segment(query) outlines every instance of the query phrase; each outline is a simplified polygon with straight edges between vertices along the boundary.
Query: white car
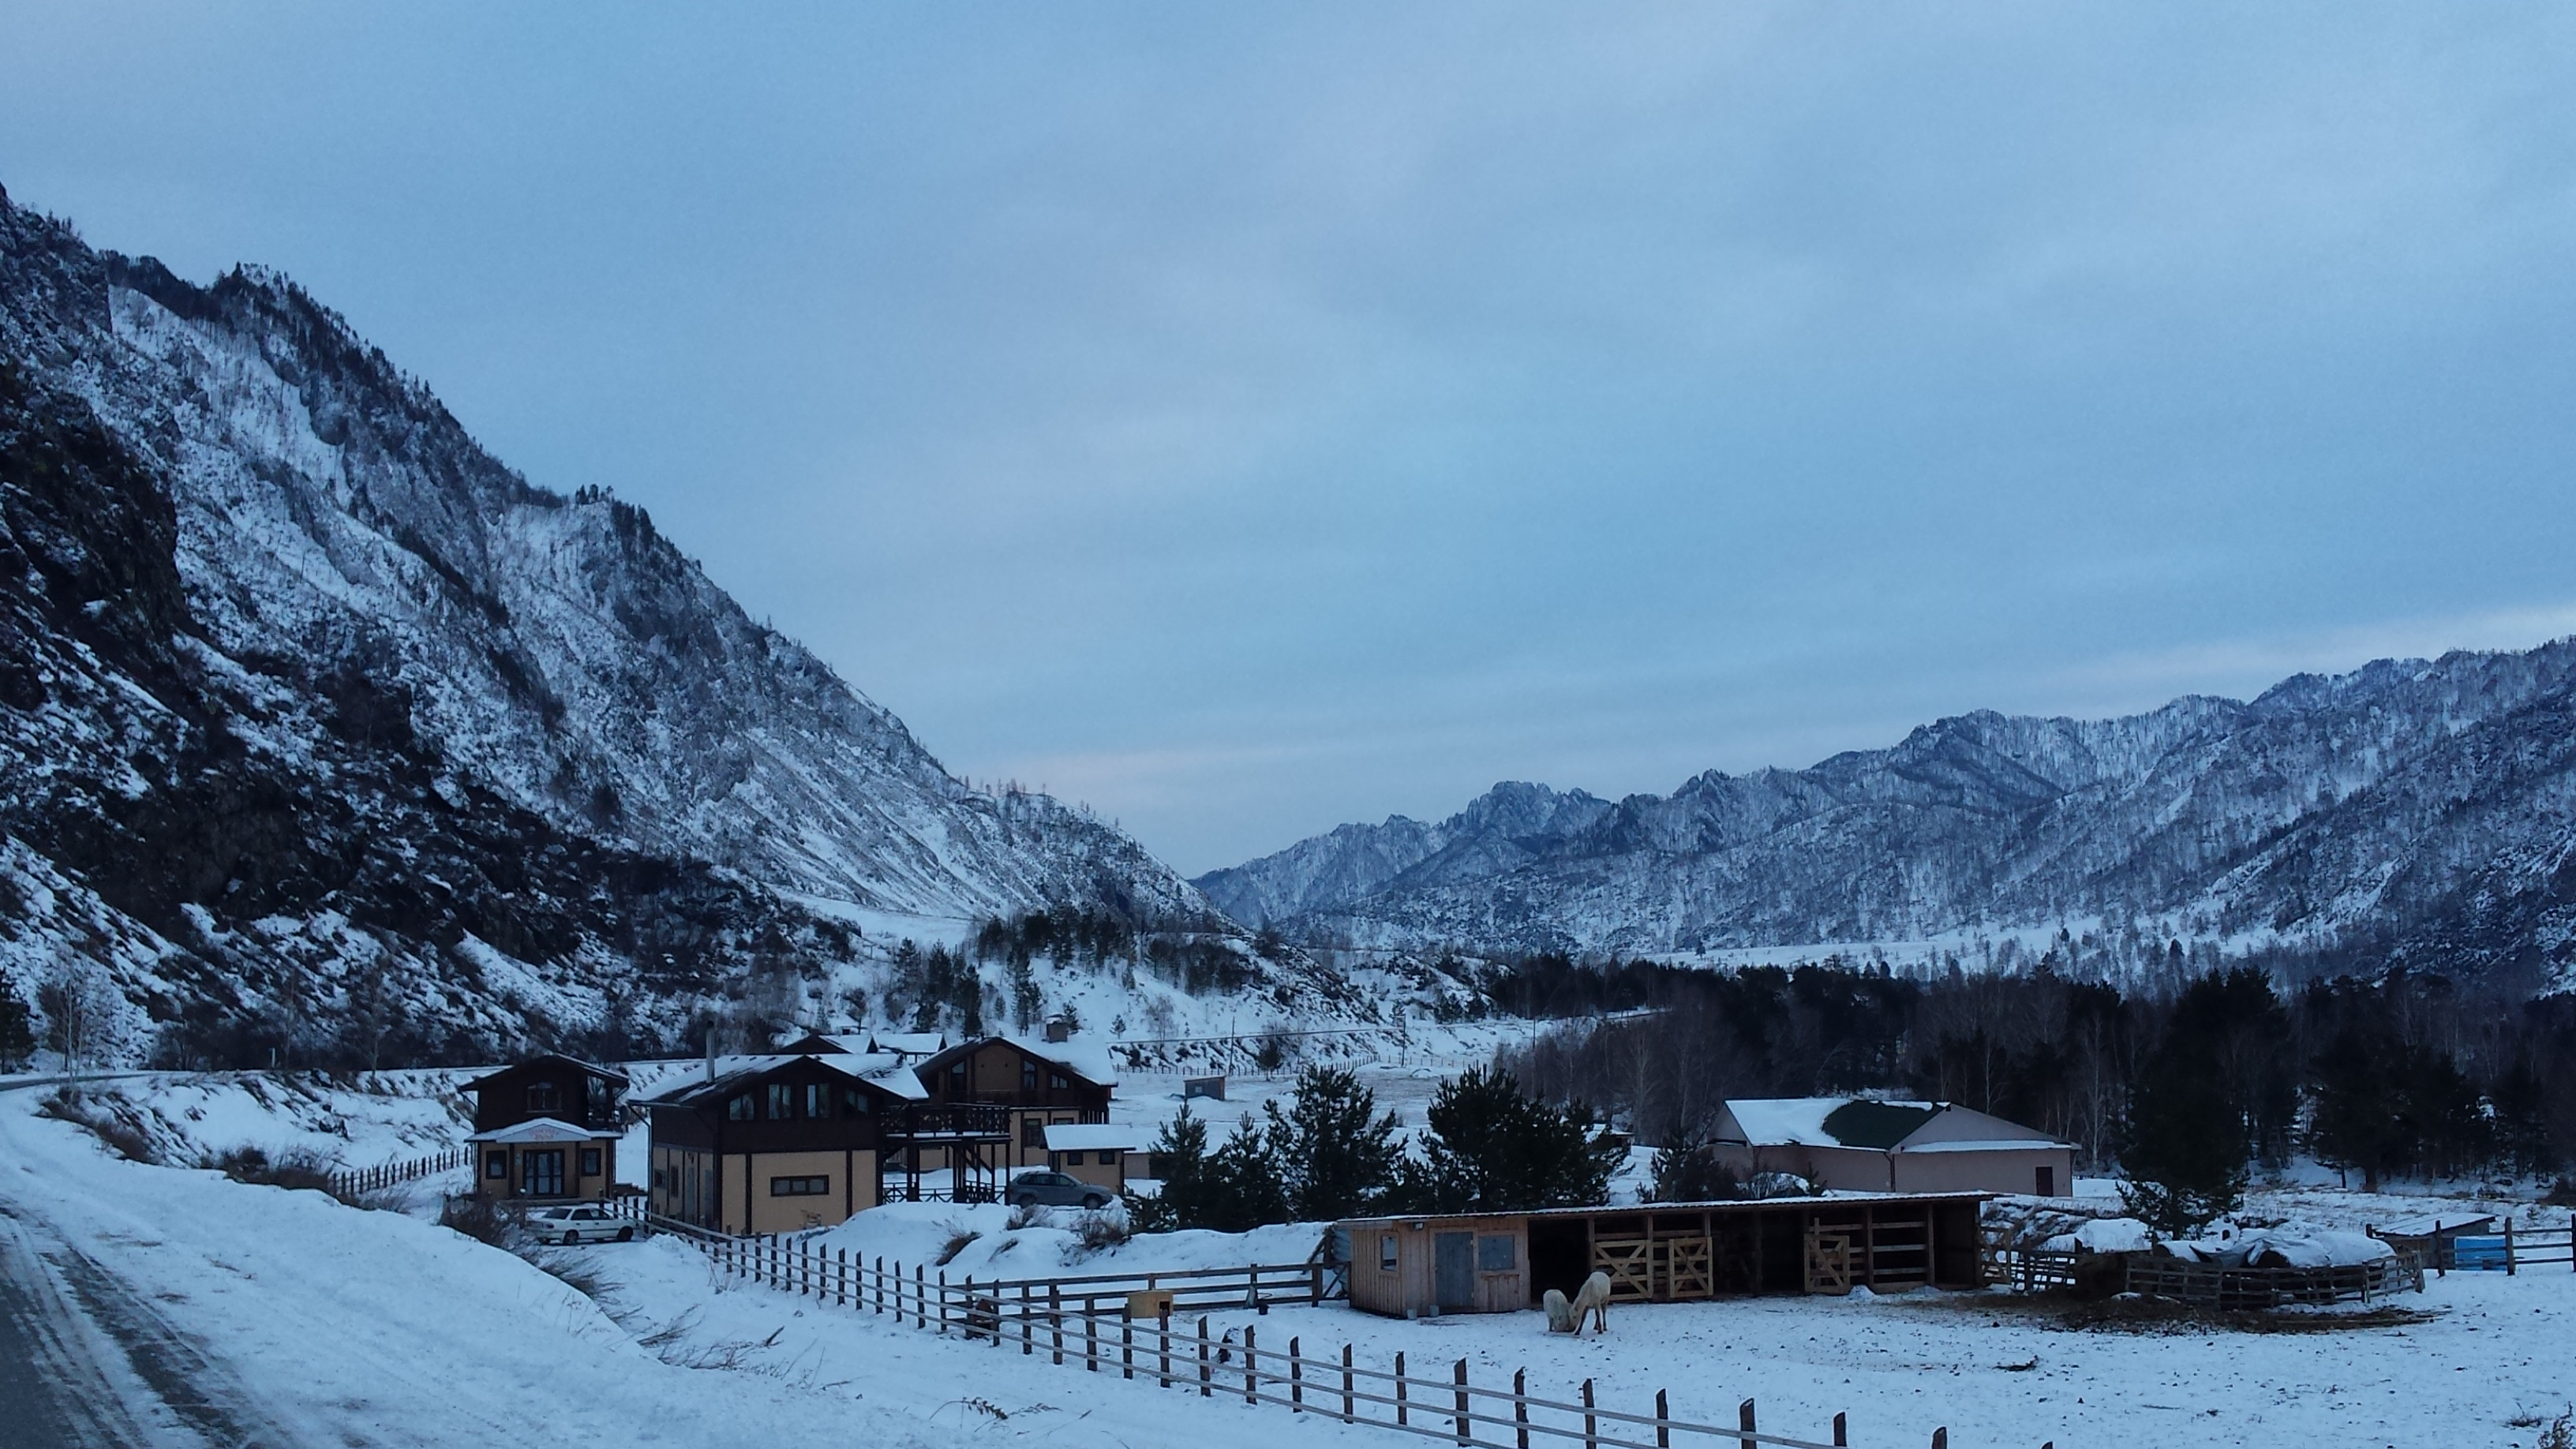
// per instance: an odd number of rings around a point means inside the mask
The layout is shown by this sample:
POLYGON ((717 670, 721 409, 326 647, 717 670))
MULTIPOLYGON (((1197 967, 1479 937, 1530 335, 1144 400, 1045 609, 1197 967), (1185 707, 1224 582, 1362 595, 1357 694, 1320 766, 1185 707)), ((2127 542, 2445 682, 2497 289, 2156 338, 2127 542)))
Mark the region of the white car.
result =
POLYGON ((638 1234, 638 1225, 631 1220, 612 1215, 605 1208, 587 1204, 536 1208, 526 1214, 528 1228, 543 1242, 573 1245, 585 1242, 632 1241, 638 1234))

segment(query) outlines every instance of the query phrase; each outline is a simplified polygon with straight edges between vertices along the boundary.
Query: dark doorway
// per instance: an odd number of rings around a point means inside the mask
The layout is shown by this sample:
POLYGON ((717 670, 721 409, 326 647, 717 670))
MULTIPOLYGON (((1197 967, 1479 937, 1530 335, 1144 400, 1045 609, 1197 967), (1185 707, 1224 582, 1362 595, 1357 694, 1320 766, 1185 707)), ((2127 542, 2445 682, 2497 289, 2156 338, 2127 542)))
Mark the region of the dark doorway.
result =
POLYGON ((1586 1224, 1581 1218, 1550 1219, 1533 1217, 1529 1222, 1530 1301, 1541 1301, 1547 1289, 1554 1288, 1572 1298, 1591 1271, 1586 1224))
POLYGON ((1435 1288, 1439 1312, 1475 1310, 1474 1234, 1470 1232, 1444 1232, 1435 1235, 1435 1288))
POLYGON ((523 1150, 522 1159, 523 1177, 521 1190, 524 1195, 536 1197, 555 1197, 564 1195, 565 1173, 565 1153, 563 1149, 523 1150))

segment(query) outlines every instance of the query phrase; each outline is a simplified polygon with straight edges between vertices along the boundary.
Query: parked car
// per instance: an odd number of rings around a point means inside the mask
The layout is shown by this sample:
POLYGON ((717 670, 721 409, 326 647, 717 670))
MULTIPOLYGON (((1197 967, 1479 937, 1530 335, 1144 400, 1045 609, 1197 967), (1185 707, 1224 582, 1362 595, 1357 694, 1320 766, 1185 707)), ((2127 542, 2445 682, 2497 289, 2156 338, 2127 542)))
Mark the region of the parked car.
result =
POLYGON ((633 1221, 617 1217, 597 1205, 567 1205, 533 1209, 527 1213, 527 1224, 540 1241, 566 1245, 605 1241, 631 1242, 637 1235, 637 1226, 633 1221))
POLYGON ((1106 1207, 1113 1197, 1108 1190, 1095 1184, 1085 1183, 1062 1172, 1041 1169, 1021 1173, 1011 1178, 1004 1194, 1005 1200, 1015 1207, 1038 1206, 1071 1206, 1094 1210, 1106 1207))

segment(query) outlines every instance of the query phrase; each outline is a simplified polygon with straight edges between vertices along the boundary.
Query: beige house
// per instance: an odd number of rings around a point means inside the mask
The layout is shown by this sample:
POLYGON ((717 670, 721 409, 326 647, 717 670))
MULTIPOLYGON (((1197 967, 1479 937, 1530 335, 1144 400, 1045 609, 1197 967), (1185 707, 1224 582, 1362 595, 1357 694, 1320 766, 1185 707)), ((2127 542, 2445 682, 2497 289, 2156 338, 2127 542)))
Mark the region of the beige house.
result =
POLYGON ((617 1179, 616 1151, 623 1133, 621 1100, 629 1081, 623 1073, 562 1054, 547 1053, 476 1078, 458 1089, 475 1097, 474 1130, 467 1139, 474 1163, 473 1192, 489 1198, 546 1201, 605 1198, 617 1179))
POLYGON ((726 1234, 781 1233, 834 1224, 883 1200, 881 1155, 900 1138, 902 1115, 924 1096, 914 1072, 890 1059, 835 1052, 711 1060, 705 1074, 651 1098, 650 1195, 655 1213, 726 1234))
POLYGON ((1839 1098, 1730 1099, 1721 1111, 1713 1140, 1719 1159, 1742 1178, 1774 1171, 1806 1178, 1824 1190, 1893 1193, 1981 1192, 2057 1196, 2072 1191, 2075 1148, 2037 1130, 1955 1104, 1839 1098))

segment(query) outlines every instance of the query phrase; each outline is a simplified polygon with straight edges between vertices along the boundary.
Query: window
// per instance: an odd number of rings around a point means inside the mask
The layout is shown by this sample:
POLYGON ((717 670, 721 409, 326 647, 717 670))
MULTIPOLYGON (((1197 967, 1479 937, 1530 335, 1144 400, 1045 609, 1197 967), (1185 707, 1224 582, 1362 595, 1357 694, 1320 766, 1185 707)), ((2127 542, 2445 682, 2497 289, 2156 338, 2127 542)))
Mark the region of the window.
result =
POLYGON ((733 1097, 727 1101, 727 1119, 733 1121, 749 1121, 755 1118, 755 1101, 752 1095, 745 1093, 733 1097))
POLYGON ((1044 1122, 1038 1116, 1022 1116, 1021 1123, 1021 1145, 1023 1149, 1038 1149, 1044 1146, 1044 1122))
POLYGON ((1396 1271, 1398 1260, 1398 1240, 1396 1235, 1392 1233, 1380 1234, 1380 1269, 1384 1272, 1396 1271))
POLYGON ((852 1085, 843 1087, 842 1096, 842 1113, 846 1116, 859 1116, 866 1115, 871 1111, 869 1099, 864 1088, 852 1085))
POLYGON ((551 1112, 556 1109, 558 1094, 556 1084, 549 1081, 532 1082, 526 1089, 526 1099, 528 1110, 536 1112, 551 1112))
POLYGON ((1486 1272, 1509 1272, 1517 1267, 1517 1254, 1515 1238, 1507 1235, 1480 1235, 1477 1239, 1478 1270, 1486 1272))
POLYGON ((605 1124, 612 1115, 614 1092, 608 1079, 594 1076, 587 1079, 587 1111, 592 1123, 605 1124))
POLYGON ((1118 1165, 1120 1154, 1115 1150, 1101 1150, 1098 1155, 1098 1165, 1105 1167, 1114 1167, 1118 1165))
POLYGON ((2044 1165, 2036 1167, 2036 1195, 2042 1197, 2055 1197, 2055 1178, 2053 1166, 2044 1165))
POLYGON ((603 1150, 594 1146, 581 1149, 580 1168, 583 1177, 596 1177, 602 1175, 603 1165, 603 1150))
POLYGON ((961 1059, 951 1064, 949 1074, 952 1095, 963 1095, 968 1090, 968 1075, 969 1065, 967 1061, 961 1059))
POLYGON ((1060 1091, 1069 1089, 1068 1079, 1060 1074, 1050 1074, 1050 1084, 1053 1089, 1060 1091))
POLYGON ((531 1150, 521 1153, 521 1192, 526 1195, 540 1197, 563 1196, 565 1188, 565 1152, 561 1149, 531 1150))
POLYGON ((811 1119, 821 1120, 830 1118, 830 1087, 821 1083, 810 1083, 804 1087, 804 1115, 811 1119))
POLYGON ((508 1172, 508 1155, 506 1151, 495 1151, 487 1155, 485 1177, 493 1179, 506 1179, 508 1172))
POLYGON ((769 1120, 778 1121, 793 1119, 795 1104, 795 1090, 792 1084, 781 1082, 771 1082, 767 1090, 767 1115, 769 1120))
POLYGON ((1038 1088, 1039 1070, 1035 1063, 1023 1060, 1022 1087, 1024 1091, 1033 1092, 1038 1088))
POLYGON ((805 1196, 822 1196, 830 1194, 830 1184, 828 1176, 783 1176, 770 1179, 770 1194, 774 1197, 805 1196))
POLYGON ((667 1189, 670 1184, 670 1173, 668 1169, 658 1167, 651 1170, 651 1186, 658 1191, 667 1189))

